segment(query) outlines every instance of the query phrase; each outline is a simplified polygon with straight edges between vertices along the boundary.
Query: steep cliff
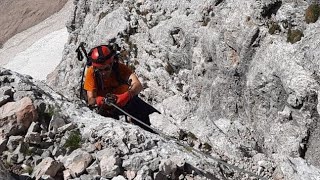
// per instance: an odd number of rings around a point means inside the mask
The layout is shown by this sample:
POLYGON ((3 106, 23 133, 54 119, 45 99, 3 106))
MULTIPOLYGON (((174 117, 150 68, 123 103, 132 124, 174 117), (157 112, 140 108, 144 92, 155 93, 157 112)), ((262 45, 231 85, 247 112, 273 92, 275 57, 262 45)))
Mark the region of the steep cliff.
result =
MULTIPOLYGON (((171 136, 180 137, 196 148, 210 147, 208 153, 218 157, 231 164, 235 164, 247 170, 268 178, 281 179, 316 179, 320 177, 319 168, 318 134, 320 130, 317 125, 319 118, 318 110, 319 78, 319 54, 320 42, 319 20, 314 23, 306 22, 307 10, 312 1, 248 0, 244 1, 222 0, 182 0, 178 1, 148 0, 102 1, 74 0, 74 13, 67 25, 70 36, 65 48, 63 60, 53 73, 47 78, 51 86, 64 94, 67 98, 76 100, 79 96, 81 71, 86 62, 77 62, 75 50, 81 42, 85 42, 87 50, 99 44, 106 44, 110 39, 114 39, 123 48, 130 52, 130 61, 135 67, 135 71, 145 86, 140 96, 154 105, 163 113, 162 115, 152 115, 152 125, 171 136), (191 133, 193 142, 189 142, 191 133)), ((222 174, 208 171, 218 178, 224 176, 231 179, 245 177, 221 167, 222 174)))

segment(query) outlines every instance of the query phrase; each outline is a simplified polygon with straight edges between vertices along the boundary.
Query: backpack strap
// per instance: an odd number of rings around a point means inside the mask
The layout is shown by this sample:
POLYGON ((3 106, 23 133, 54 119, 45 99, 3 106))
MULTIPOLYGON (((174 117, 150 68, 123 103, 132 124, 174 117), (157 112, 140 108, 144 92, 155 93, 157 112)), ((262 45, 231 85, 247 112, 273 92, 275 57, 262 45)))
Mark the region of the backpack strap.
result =
MULTIPOLYGON (((119 69, 119 63, 120 62, 116 61, 113 63, 112 70, 115 74, 116 81, 120 84, 118 85, 122 85, 124 84, 129 85, 131 84, 122 78, 121 77, 119 69)), ((98 69, 94 69, 94 73, 95 81, 97 85, 98 90, 104 90, 105 86, 104 88, 104 81, 98 69)))
POLYGON ((129 82, 125 80, 121 77, 119 69, 119 63, 117 59, 116 59, 113 65, 112 70, 115 74, 115 76, 117 81, 120 85, 124 84, 131 85, 128 83, 129 82))
POLYGON ((98 69, 94 69, 94 73, 95 81, 97 85, 98 90, 104 90, 104 82, 102 77, 98 69))

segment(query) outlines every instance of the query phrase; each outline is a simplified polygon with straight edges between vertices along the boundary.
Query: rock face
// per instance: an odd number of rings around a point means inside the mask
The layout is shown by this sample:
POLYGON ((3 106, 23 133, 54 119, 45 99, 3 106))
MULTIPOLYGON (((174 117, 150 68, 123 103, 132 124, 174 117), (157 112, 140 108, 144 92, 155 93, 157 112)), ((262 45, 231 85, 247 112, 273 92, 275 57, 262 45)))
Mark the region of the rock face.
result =
MULTIPOLYGON (((65 170, 55 176, 70 178, 160 179, 248 179, 251 172, 267 179, 320 179, 318 141, 319 127, 319 110, 318 101, 320 77, 319 67, 320 29, 319 21, 309 23, 305 22, 306 10, 314 1, 292 0, 282 1, 252 0, 238 1, 224 0, 183 0, 179 1, 149 0, 102 1, 74 0, 74 12, 67 25, 70 36, 64 52, 63 60, 53 73, 48 76, 49 83, 60 95, 45 86, 41 86, 41 94, 51 100, 63 113, 53 113, 48 123, 39 116, 41 130, 29 130, 24 137, 10 137, 10 144, 5 144, 4 149, 12 149, 15 153, 5 155, 17 163, 24 159, 20 152, 31 142, 47 142, 48 148, 42 148, 41 160, 48 157, 63 163, 65 170), (75 105, 69 102, 78 102, 81 72, 85 62, 77 61, 75 51, 80 42, 85 42, 87 50, 100 44, 107 44, 111 39, 129 53, 129 61, 145 87, 140 96, 155 105, 162 115, 151 115, 152 125, 166 134, 193 148, 222 160, 219 164, 208 156, 191 154, 189 147, 178 145, 162 137, 144 132, 137 127, 97 115, 87 108, 75 105), (42 130, 45 135, 42 140, 24 141, 42 130), (242 173, 226 166, 222 162, 234 165, 248 172, 242 173), (81 146, 72 143, 68 139, 78 140, 79 136, 78 131, 81 135, 81 146), (71 143, 71 148, 58 149, 71 143), (54 96, 44 95, 50 91, 54 96), (83 157, 80 162, 75 155, 83 157)), ((6 85, 12 86, 10 77, 3 76, 1 103, 6 104, 13 100, 19 100, 30 94, 30 90, 38 89, 27 86, 21 90, 29 93, 11 93, 6 85)), ((35 109, 44 109, 38 104, 35 109)), ((29 98, 35 97, 40 95, 36 93, 29 98)), ((36 163, 36 155, 32 162, 36 163)))
POLYGON ((62 166, 62 164, 54 160, 50 157, 46 157, 48 158, 43 159, 35 168, 32 174, 33 177, 35 177, 35 179, 39 179, 44 175, 48 175, 52 177, 55 177, 58 171, 62 166))
MULTIPOLYGON (((319 63, 317 59, 319 53, 319 21, 308 24, 305 19, 307 7, 314 1, 282 1, 248 0, 239 2, 227 1, 157 1, 149 0, 112 2, 98 1, 91 3, 85 0, 75 1, 74 14, 67 25, 70 35, 69 43, 66 47, 63 62, 49 78, 51 85, 71 97, 80 96, 73 92, 79 92, 79 75, 84 62, 76 61, 75 49, 81 42, 85 42, 87 50, 99 44, 106 44, 111 38, 130 53, 130 62, 135 65, 136 71, 145 88, 141 95, 152 102, 162 113, 162 118, 165 123, 159 123, 161 117, 156 116, 153 125, 172 135, 193 133, 198 140, 195 146, 203 146, 207 143, 214 148, 214 152, 232 162, 241 161, 246 168, 251 169, 251 162, 256 168, 259 161, 268 162, 269 166, 262 166, 265 177, 271 177, 275 169, 289 157, 296 158, 299 163, 308 161, 313 165, 320 168, 317 138, 319 133, 318 124, 319 63)), ((302 178, 299 173, 289 177, 298 178, 302 178)), ((288 172, 283 172, 284 178, 288 178, 288 172)))
MULTIPOLYGON (((0 106, 1 136, 0 145, 1 159, 4 165, 1 165, 1 171, 5 172, 5 168, 10 168, 10 171, 16 173, 21 174, 22 171, 29 171, 36 161, 37 157, 36 156, 30 157, 36 151, 41 155, 43 149, 34 147, 37 146, 44 148, 46 143, 45 140, 45 133, 43 130, 40 138, 40 130, 45 129, 47 121, 51 120, 44 116, 48 115, 49 100, 54 98, 39 87, 43 85, 36 86, 29 77, 24 77, 7 70, 0 68, 0 99, 3 100, 0 106), (20 135, 26 135, 24 137, 20 135)), ((7 172, 0 175, 0 179, 10 179, 10 173, 7 172)))
POLYGON ((25 97, 20 100, 16 102, 9 102, 2 106, 0 108, 1 116, 0 114, 1 128, 1 133, 2 131, 1 137, 5 137, 7 136, 14 135, 20 132, 26 132, 30 125, 33 121, 37 120, 37 113, 33 104, 32 103, 31 99, 27 97, 25 97))
POLYGON ((4 109, 3 121, 10 119, 10 123, 3 123, 2 136, 0 147, 1 152, 0 171, 0 179, 79 179, 103 179, 107 178, 124 179, 145 179, 182 178, 211 179, 222 178, 223 174, 218 171, 218 165, 211 159, 204 161, 185 148, 162 137, 147 132, 136 126, 112 119, 103 117, 93 112, 80 102, 71 101, 64 96, 55 92, 45 84, 2 68, 0 68, 0 88, 12 90, 4 92, 0 97, 8 98, 0 108, 4 109), (25 122, 21 117, 18 112, 25 112, 25 122), (22 130, 13 127, 24 127, 22 130), (9 133, 4 130, 10 129, 9 133), (16 108, 6 108, 7 106, 16 108))

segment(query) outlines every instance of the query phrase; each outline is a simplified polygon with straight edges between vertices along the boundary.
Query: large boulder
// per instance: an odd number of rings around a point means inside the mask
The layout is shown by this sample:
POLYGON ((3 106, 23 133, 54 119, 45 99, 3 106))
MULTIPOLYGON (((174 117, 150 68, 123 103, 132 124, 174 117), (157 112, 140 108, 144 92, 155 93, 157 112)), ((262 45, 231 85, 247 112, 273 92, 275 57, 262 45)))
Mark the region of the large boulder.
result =
POLYGON ((37 120, 38 116, 37 112, 34 105, 32 101, 29 97, 25 97, 15 102, 9 102, 4 105, 0 107, 1 137, 4 138, 11 135, 15 135, 22 132, 26 132, 32 122, 37 120))
POLYGON ((35 167, 34 168, 33 172, 31 176, 32 177, 36 179, 36 180, 41 179, 42 176, 45 175, 49 175, 51 177, 55 177, 57 173, 63 165, 63 164, 49 157, 48 157, 44 159, 35 167))
POLYGON ((78 149, 74 151, 68 156, 67 156, 62 160, 65 168, 70 172, 73 177, 77 177, 78 175, 82 174, 92 161, 92 155, 80 149, 78 149))

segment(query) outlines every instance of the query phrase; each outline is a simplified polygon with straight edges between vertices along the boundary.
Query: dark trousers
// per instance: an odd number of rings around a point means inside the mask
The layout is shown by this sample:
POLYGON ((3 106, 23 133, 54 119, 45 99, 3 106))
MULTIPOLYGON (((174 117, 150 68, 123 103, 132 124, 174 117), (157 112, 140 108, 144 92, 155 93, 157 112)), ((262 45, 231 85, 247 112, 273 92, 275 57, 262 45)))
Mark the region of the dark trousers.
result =
MULTIPOLYGON (((141 121, 149 126, 151 125, 149 115, 155 112, 158 112, 160 115, 160 112, 150 105, 138 97, 138 96, 134 96, 123 108, 119 107, 129 114, 141 121)), ((119 119, 120 114, 121 115, 125 115, 124 113, 117 109, 114 109, 114 111, 112 111, 112 114, 105 114, 105 116, 114 117, 112 118, 119 119)), ((144 129, 150 132, 155 133, 152 129, 137 121, 133 119, 130 120, 134 123, 134 124, 139 126, 144 129)))

